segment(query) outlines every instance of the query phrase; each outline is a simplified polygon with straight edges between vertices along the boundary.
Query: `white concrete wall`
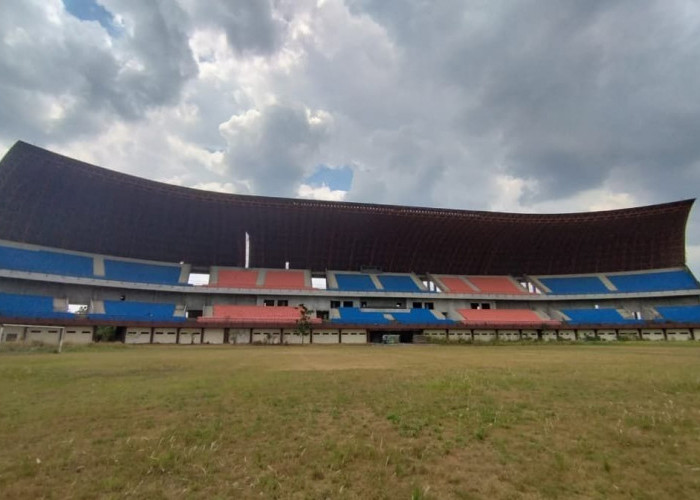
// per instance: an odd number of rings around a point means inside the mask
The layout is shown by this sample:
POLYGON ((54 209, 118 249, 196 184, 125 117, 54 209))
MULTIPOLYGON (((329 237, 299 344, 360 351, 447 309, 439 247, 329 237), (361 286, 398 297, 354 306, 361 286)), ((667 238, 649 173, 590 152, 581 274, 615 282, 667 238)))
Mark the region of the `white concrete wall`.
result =
POLYGON ((26 342, 39 342, 47 344, 53 344, 57 345, 59 340, 59 335, 60 329, 56 327, 28 326, 26 332, 26 342))
POLYGON ((641 338, 639 329, 631 328, 627 328, 618 330, 618 339, 637 340, 641 338))
POLYGON ((179 333, 178 343, 184 345, 201 344, 201 334, 202 330, 198 328, 182 328, 179 333))
POLYGON ((566 329, 564 330, 559 330, 559 340, 568 341, 575 341, 576 339, 576 334, 575 330, 570 330, 566 329))
POLYGON ((223 328, 205 328, 203 334, 203 338, 199 341, 208 344, 224 344, 224 335, 225 333, 223 328))
POLYGON ((251 330, 247 328, 230 328, 229 331, 229 343, 234 344, 250 344, 250 336, 251 330))
POLYGON ((542 340, 545 341, 556 341, 557 339, 557 331, 555 330, 543 330, 542 333, 542 340))
POLYGON ((700 341, 700 328, 697 328, 692 330, 694 338, 696 341, 700 341))
POLYGON ((581 341, 590 340, 595 340, 596 338, 596 334, 595 330, 587 329, 580 329, 582 330, 577 330, 577 340, 581 341))
POLYGON ((472 330, 450 330, 448 333, 448 342, 472 342, 472 330))
POLYGON ((366 330, 356 329, 347 329, 345 330, 341 330, 341 343, 346 344, 367 344, 367 334, 366 330))
POLYGON ((641 329, 641 335, 643 340, 654 341, 661 341, 665 340, 664 333, 662 329, 641 329))
POLYGON ((605 329, 598 329, 596 332, 599 340, 604 341, 613 341, 617 340, 617 338, 615 330, 605 329))
POLYGON ((317 344, 339 344, 339 330, 323 330, 314 330, 312 337, 312 343, 317 344))
POLYGON ((74 329, 72 328, 66 328, 64 340, 66 342, 74 344, 87 344, 93 342, 94 327, 78 327, 74 329), (71 332, 75 331, 75 333, 71 332))
POLYGON ((686 341, 691 340, 691 333, 689 329, 667 329, 666 334, 667 332, 667 341, 686 341))
POLYGON ((474 342, 491 342, 497 339, 497 331, 489 329, 473 329, 473 338, 474 342))
POLYGON ((423 331, 423 335, 430 340, 443 341, 447 341, 447 330, 441 329, 427 329, 423 331))
POLYGON ((280 344, 281 340, 281 329, 275 329, 266 328, 262 329, 252 329, 252 337, 253 343, 264 344, 280 344))
POLYGON ((310 333, 303 336, 303 343, 302 341, 302 337, 296 329, 284 329, 283 332, 283 343, 292 345, 309 344, 311 343, 310 333))
POLYGON ((125 339, 125 343, 130 344, 147 344, 151 343, 151 328, 135 327, 128 327, 126 332, 125 339))
POLYGON ((538 340, 538 334, 537 330, 521 330, 521 340, 529 340, 534 341, 538 340))
POLYGON ((2 338, 0 338, 0 341, 5 342, 24 342, 24 332, 25 328, 21 326, 13 325, 3 325, 3 331, 2 338))
POLYGON ((519 330, 513 330, 510 329, 506 330, 498 330, 497 334, 498 336, 498 340, 504 342, 519 341, 520 337, 519 330))
POLYGON ((153 334, 153 344, 173 344, 177 343, 177 328, 155 328, 153 334))

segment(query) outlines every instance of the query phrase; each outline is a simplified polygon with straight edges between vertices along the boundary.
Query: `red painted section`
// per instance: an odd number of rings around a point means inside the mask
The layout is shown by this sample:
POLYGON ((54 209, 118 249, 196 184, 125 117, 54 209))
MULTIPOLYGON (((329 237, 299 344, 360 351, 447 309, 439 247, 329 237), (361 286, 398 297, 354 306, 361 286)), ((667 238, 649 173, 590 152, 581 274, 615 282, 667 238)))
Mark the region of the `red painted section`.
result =
POLYGON ((480 293, 501 294, 524 294, 529 293, 524 289, 516 285, 508 276, 467 276, 467 279, 478 288, 480 293))
POLYGON ((258 276, 258 270, 242 270, 220 269, 218 272, 218 278, 217 282, 214 286, 220 287, 239 288, 255 288, 258 276))
POLYGON ((272 270, 267 270, 265 280, 263 287, 267 289, 309 289, 305 281, 305 275, 304 271, 272 270))
MULTIPOLYGON (((300 316, 300 310, 296 307, 277 307, 255 306, 227 305, 213 305, 213 317, 200 317, 197 321, 204 322, 220 321, 229 322, 264 323, 269 324, 275 323, 290 324, 296 323, 300 316)), ((310 322, 316 324, 322 321, 316 318, 311 318, 310 322)))
POLYGON ((445 292, 452 293, 475 293, 475 290, 471 287, 461 278, 457 276, 442 276, 437 278, 444 284, 446 288, 445 292))

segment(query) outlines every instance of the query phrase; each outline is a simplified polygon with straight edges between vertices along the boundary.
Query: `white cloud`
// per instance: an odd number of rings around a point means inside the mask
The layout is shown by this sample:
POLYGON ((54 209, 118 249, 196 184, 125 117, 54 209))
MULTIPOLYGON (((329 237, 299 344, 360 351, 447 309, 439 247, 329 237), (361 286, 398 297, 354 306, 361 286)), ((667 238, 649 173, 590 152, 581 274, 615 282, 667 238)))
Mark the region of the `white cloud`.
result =
POLYGON ((332 190, 325 184, 316 187, 305 184, 301 184, 297 191, 297 197, 308 199, 334 201, 344 201, 348 191, 338 190, 332 190))

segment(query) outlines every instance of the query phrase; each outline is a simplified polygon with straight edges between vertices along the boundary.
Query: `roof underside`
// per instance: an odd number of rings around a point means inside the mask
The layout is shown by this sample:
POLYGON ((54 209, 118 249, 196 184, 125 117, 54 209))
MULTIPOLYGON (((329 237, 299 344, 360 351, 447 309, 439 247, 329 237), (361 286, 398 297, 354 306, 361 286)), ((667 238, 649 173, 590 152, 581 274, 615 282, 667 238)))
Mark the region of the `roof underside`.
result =
POLYGON ((153 260, 190 263, 194 266, 244 266, 246 232, 251 236, 250 267, 281 268, 289 261, 292 268, 354 270, 373 268, 393 272, 461 274, 553 274, 627 271, 681 266, 685 265, 685 227, 693 200, 629 209, 601 212, 545 215, 497 213, 290 199, 221 194, 173 186, 114 172, 18 142, 0 163, 0 238, 85 252, 153 260))

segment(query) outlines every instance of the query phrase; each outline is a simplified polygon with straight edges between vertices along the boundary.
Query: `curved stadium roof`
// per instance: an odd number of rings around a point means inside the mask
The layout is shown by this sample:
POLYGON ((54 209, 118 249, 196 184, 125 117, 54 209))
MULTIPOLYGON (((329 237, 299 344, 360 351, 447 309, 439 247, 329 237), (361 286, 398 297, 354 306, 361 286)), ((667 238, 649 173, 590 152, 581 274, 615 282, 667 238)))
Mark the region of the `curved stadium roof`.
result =
POLYGON ((152 260, 190 263, 194 266, 243 266, 246 231, 251 235, 251 267, 281 268, 289 261, 292 268, 354 270, 371 267, 390 272, 422 272, 465 274, 552 274, 627 271, 681 266, 685 265, 685 227, 693 200, 614 211, 564 214, 519 214, 276 198, 215 193, 158 183, 94 166, 18 141, 0 162, 0 238, 16 241, 85 252, 152 260))

